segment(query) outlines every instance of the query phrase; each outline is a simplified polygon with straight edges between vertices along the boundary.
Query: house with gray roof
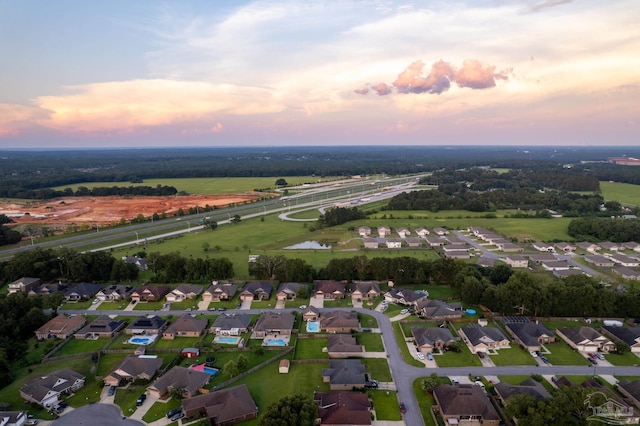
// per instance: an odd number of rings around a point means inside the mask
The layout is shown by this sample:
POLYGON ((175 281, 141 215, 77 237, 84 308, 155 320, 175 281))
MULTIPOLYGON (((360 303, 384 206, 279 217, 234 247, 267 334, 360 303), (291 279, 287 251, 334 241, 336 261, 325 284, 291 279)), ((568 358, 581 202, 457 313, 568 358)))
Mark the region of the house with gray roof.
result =
POLYGON ((418 316, 422 318, 439 321, 451 319, 457 319, 463 316, 462 304, 458 303, 448 303, 443 301, 437 300, 422 299, 415 304, 415 311, 418 316))
POLYGON ((125 383, 137 380, 151 380, 157 373, 160 369, 163 363, 163 358, 127 356, 103 379, 105 384, 109 386, 120 386, 125 383))
POLYGON ((240 300, 247 301, 258 301, 265 300, 269 299, 273 290, 273 286, 271 283, 259 281, 253 281, 245 284, 240 291, 240 300))
POLYGON ((613 266, 612 270, 614 274, 618 275, 624 279, 631 280, 640 280, 640 272, 636 270, 623 266, 613 266))
POLYGON ((120 330, 125 327, 126 323, 124 320, 112 318, 106 315, 102 315, 79 330, 74 334, 74 338, 79 339, 111 338, 120 330))
POLYGON ((151 396, 161 399, 165 399, 171 395, 171 391, 175 389, 182 389, 184 398, 189 398, 194 396, 209 383, 211 376, 209 373, 179 366, 175 366, 155 381, 152 385, 147 388, 151 396))
POLYGON ((358 301, 367 300, 372 300, 381 295, 380 289, 380 285, 379 281, 363 281, 355 280, 350 284, 351 294, 352 300, 358 301))
POLYGON ((563 327, 556 330, 558 336, 565 340, 568 345, 579 351, 594 353, 597 352, 603 352, 607 353, 615 350, 615 344, 609 339, 591 327, 585 326, 578 327, 563 327))
POLYGON ((190 284, 181 284, 166 294, 165 299, 166 297, 167 302, 174 303, 181 302, 187 300, 191 300, 195 299, 202 293, 203 289, 202 285, 190 284))
POLYGON ((27 411, 0 411, 0 426, 20 426, 24 425, 27 420, 27 411))
POLYGON ((631 402, 636 408, 640 408, 640 380, 631 381, 627 379, 619 380, 616 386, 617 390, 631 402))
POLYGON ((350 358, 363 357, 364 351, 364 347, 356 342, 356 338, 350 334, 332 334, 328 336, 327 352, 328 352, 329 358, 350 358))
POLYGON ((363 389, 367 378, 366 370, 364 365, 361 360, 353 359, 333 359, 329 361, 329 367, 322 370, 323 381, 330 384, 330 390, 344 390, 363 389))
POLYGON ((434 388, 433 394, 435 401, 441 416, 446 424, 463 424, 472 419, 482 426, 499 426, 501 422, 501 418, 483 390, 478 385, 472 384, 460 384, 456 386, 441 384, 434 388))
POLYGON ((525 380, 518 385, 512 385, 504 381, 501 381, 495 384, 494 389, 497 395, 503 404, 507 406, 509 397, 516 395, 527 395, 536 398, 539 402, 552 396, 541 383, 530 378, 525 380))
POLYGON ((236 284, 226 283, 217 283, 211 285, 203 294, 202 299, 206 302, 212 302, 227 301, 232 299, 238 290, 238 286, 236 284))
POLYGON ((410 306, 417 306, 418 302, 428 299, 428 293, 426 290, 418 291, 410 289, 396 287, 391 289, 385 293, 384 297, 388 302, 393 303, 410 306))
POLYGON ((527 322, 504 322, 507 331, 515 338, 519 345, 530 351, 537 351, 541 350, 542 345, 555 342, 555 335, 543 325, 539 323, 527 322))
POLYGON ((307 306, 302 312, 302 316, 304 320, 305 321, 317 321, 319 317, 319 309, 313 306, 307 306))
POLYGON ((499 328, 475 325, 469 325, 460 327, 459 334, 470 347, 473 353, 482 352, 488 352, 491 350, 510 348, 510 341, 499 328))
POLYGON ((277 300, 294 301, 298 295, 298 292, 302 289, 307 287, 307 285, 295 282, 287 282, 280 284, 277 290, 276 295, 277 300))
POLYGON ((102 301, 115 301, 128 300, 131 294, 134 290, 134 287, 129 285, 111 285, 101 289, 101 290, 96 293, 95 297, 102 301))
POLYGON ((384 242, 384 239, 367 237, 363 239, 364 248, 367 249, 378 249, 381 242, 381 241, 384 242))
POLYGON ((592 255, 586 255, 584 258, 585 261, 596 266, 601 267, 613 267, 615 263, 613 260, 608 257, 603 256, 601 255, 596 254, 592 255))
POLYGON ((411 333, 415 345, 418 351, 426 354, 444 350, 444 348, 454 343, 456 339, 448 328, 432 327, 411 327, 411 333))
POLYGON ((68 289, 64 293, 64 297, 66 302, 75 302, 86 301, 91 299, 101 290, 103 286, 99 284, 89 283, 80 283, 68 289))
POLYGON ((602 327, 604 334, 608 335, 629 345, 632 353, 640 354, 640 327, 637 326, 633 327, 624 327, 608 326, 606 325, 602 327))
POLYGON ((249 314, 225 314, 217 317, 210 329, 210 332, 218 335, 227 336, 236 336, 248 332, 252 319, 249 314))
POLYGON ((40 278, 30 277, 22 277, 8 284, 8 294, 19 293, 27 293, 31 290, 35 289, 36 287, 40 285, 40 278))
POLYGON ((212 425, 232 425, 256 418, 258 413, 258 408, 255 402, 251 396, 247 385, 241 385, 219 390, 188 398, 182 400, 182 408, 185 416, 189 418, 195 416, 207 418, 212 425))
POLYGON ((171 340, 177 337, 200 337, 204 332, 208 323, 207 319, 198 319, 189 314, 185 314, 176 319, 170 326, 163 331, 163 338, 171 340))
POLYGON ((266 311, 260 315, 253 329, 253 332, 251 338, 264 338, 269 334, 290 335, 292 331, 295 320, 295 313, 287 312, 282 312, 266 311))
POLYGON ((357 312, 351 311, 335 310, 337 311, 324 312, 320 313, 320 330, 330 333, 348 333, 361 330, 357 312))
POLYGON ((70 369, 61 369, 45 375, 36 377, 27 381, 20 389, 20 395, 25 401, 34 403, 44 407, 51 407, 58 403, 61 395, 74 392, 82 388, 85 384, 86 377, 70 369))
POLYGON ((151 316, 138 317, 125 328, 125 334, 130 335, 154 335, 161 334, 168 325, 168 321, 156 315, 149 315, 151 316))
POLYGON ((28 291, 28 296, 41 296, 50 295, 56 293, 64 293, 68 287, 68 285, 63 283, 52 283, 50 284, 42 284, 28 291))

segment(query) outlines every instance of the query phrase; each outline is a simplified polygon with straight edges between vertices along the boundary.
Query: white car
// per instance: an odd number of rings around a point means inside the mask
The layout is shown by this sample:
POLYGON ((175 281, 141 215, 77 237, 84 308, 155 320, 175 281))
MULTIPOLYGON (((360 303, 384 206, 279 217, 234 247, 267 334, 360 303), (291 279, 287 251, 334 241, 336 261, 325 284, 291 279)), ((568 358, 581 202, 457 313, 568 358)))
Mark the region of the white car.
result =
POLYGON ((400 312, 400 314, 405 314, 409 313, 409 310, 407 309, 402 309, 400 312))
POLYGON ((535 358, 537 357, 537 353, 534 351, 530 351, 530 354, 535 358))
POLYGON ((421 352, 417 352, 417 358, 421 360, 424 360, 425 359, 425 355, 421 352))
POLYGON ((306 309, 307 307, 307 305, 301 305, 300 304, 299 309, 306 309))

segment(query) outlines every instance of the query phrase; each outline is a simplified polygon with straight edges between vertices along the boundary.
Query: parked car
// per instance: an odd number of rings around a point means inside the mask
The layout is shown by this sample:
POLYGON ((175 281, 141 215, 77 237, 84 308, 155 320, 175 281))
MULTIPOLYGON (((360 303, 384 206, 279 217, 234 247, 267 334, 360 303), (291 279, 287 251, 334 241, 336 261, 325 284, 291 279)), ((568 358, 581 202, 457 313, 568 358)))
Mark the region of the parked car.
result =
POLYGON ((402 309, 400 312, 400 314, 405 314, 409 313, 409 310, 407 309, 402 309))
POLYGON ((477 352, 477 354, 480 359, 484 359, 485 357, 485 353, 483 352, 477 352))
POLYGON ((174 415, 169 418, 170 421, 175 421, 180 419, 184 417, 184 414, 181 410, 180 412, 174 415))
POLYGON ((96 298, 96 300, 95 298, 92 302, 92 304, 97 304, 101 301, 100 300, 96 298))
POLYGON ((425 355, 421 352, 417 352, 417 354, 416 354, 418 359, 420 360, 424 360, 425 359, 425 355))
POLYGON ((379 382, 375 380, 372 380, 365 382, 365 387, 370 388, 378 388, 379 386, 379 382))
POLYGON ((600 353, 597 353, 595 354, 597 358, 601 360, 605 360, 606 359, 604 355, 600 353))
POLYGON ((434 359, 432 354, 431 353, 427 353, 427 358, 429 361, 433 361, 434 359))
POLYGON ((451 379, 452 384, 457 385, 459 384, 459 379, 458 379, 454 377, 454 378, 451 379))
POLYGON ((180 413, 182 413, 182 407, 177 407, 175 408, 170 410, 166 413, 166 417, 170 419, 174 416, 180 413))
POLYGON ((112 396, 114 395, 116 390, 116 386, 110 386, 109 390, 108 391, 108 396, 112 396))
POLYGON ((401 402, 399 405, 400 412, 404 414, 407 411, 406 408, 405 404, 401 402))
POLYGON ((538 353, 535 351, 530 351, 530 353, 534 358, 538 357, 538 353))
POLYGON ((306 309, 307 307, 307 305, 301 305, 300 304, 299 309, 306 309))
POLYGON ((589 353, 587 354, 589 358, 595 359, 596 357, 597 356, 593 353, 589 353))
POLYGON ((217 309, 220 311, 226 311, 226 307, 221 307, 217 309))
POLYGON ((38 419, 28 419, 22 424, 25 426, 34 426, 38 424, 38 419))
POLYGON ((141 394, 136 401, 136 406, 141 406, 144 402, 146 400, 147 396, 146 394, 141 394))
POLYGON ((590 358, 588 358, 589 362, 594 365, 598 364, 597 363, 596 359, 590 358))
POLYGON ((548 358, 544 356, 541 356, 540 359, 545 363, 549 364, 550 362, 548 358))

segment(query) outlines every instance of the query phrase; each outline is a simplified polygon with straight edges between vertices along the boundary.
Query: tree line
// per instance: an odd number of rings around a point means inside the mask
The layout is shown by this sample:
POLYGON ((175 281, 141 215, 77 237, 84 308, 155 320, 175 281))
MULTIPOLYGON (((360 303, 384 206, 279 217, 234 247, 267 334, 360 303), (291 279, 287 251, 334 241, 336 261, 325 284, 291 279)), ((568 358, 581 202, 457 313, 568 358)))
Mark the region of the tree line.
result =
POLYGON ((24 199, 50 199, 60 197, 81 197, 94 196, 98 197, 109 196, 169 196, 176 195, 178 192, 174 186, 158 185, 156 187, 146 186, 123 186, 97 187, 89 188, 85 186, 79 186, 75 192, 70 187, 63 190, 55 190, 51 188, 25 189, 17 192, 9 189, 5 190, 4 196, 0 190, 0 196, 24 199))
POLYGON ((607 217, 584 217, 573 219, 568 226, 568 234, 577 240, 598 241, 624 242, 633 241, 640 241, 640 221, 636 219, 613 218, 607 217))
POLYGON ((328 227, 340 225, 354 220, 365 219, 366 215, 355 207, 348 208, 344 207, 335 207, 328 210, 317 219, 317 227, 320 229, 328 227))
POLYGON ((17 231, 16 231, 4 225, 13 221, 10 218, 3 214, 0 217, 0 246, 4 245, 15 244, 21 240, 21 234, 17 231))

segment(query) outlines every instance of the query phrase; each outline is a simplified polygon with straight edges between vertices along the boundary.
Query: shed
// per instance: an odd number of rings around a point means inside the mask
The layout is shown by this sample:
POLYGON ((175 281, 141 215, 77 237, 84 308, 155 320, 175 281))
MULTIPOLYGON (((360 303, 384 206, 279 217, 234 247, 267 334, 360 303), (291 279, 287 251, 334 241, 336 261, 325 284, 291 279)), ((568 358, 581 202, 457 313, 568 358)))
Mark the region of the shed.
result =
POLYGON ((288 374, 290 366, 290 362, 288 359, 284 359, 279 362, 279 373, 282 374, 288 374))
POLYGON ((199 355, 199 349, 197 348, 183 348, 181 352, 181 357, 184 358, 197 358, 199 355))

